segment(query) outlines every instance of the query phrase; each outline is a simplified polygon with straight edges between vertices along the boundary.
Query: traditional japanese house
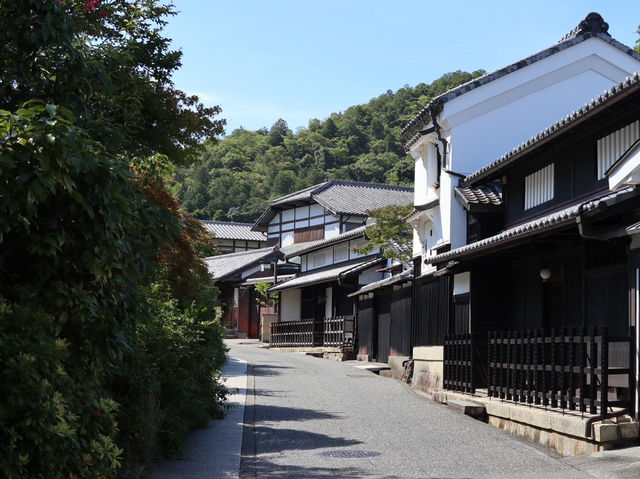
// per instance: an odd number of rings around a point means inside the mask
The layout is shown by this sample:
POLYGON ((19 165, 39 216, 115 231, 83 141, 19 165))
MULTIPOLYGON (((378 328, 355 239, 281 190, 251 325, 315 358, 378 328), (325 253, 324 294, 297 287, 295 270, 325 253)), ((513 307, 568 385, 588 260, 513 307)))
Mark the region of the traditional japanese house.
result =
POLYGON ((441 275, 434 267, 430 259, 448 251, 462 247, 479 234, 489 234, 496 228, 499 208, 501 184, 495 182, 467 192, 470 206, 483 221, 469 227, 468 235, 465 191, 455 192, 460 179, 483 166, 489 159, 497 157, 636 71, 640 70, 640 55, 610 36, 607 24, 598 13, 591 13, 556 44, 519 61, 446 92, 432 100, 404 129, 401 136, 407 150, 415 159, 415 213, 408 218, 414 230, 414 263, 412 336, 413 356, 416 361, 416 382, 426 389, 441 387, 444 334, 455 330, 452 318, 468 309, 469 276, 463 273, 453 276, 441 275), (485 200, 474 200, 475 195, 485 200))
POLYGON ((403 369, 405 361, 411 357, 411 316, 413 269, 411 260, 411 247, 392 242, 388 248, 396 251, 395 259, 387 260, 387 267, 381 270, 385 277, 375 282, 363 286, 348 296, 357 299, 356 305, 357 317, 357 358, 364 361, 375 361, 388 363, 392 369, 398 371, 403 369))
POLYGON ((275 286, 270 290, 280 293, 280 324, 275 327, 293 341, 278 344, 282 346, 310 346, 323 341, 320 333, 313 338, 312 328, 341 329, 346 317, 352 332, 354 327, 354 300, 347 296, 363 285, 381 279, 384 275, 377 271, 386 261, 377 250, 365 256, 355 250, 365 244, 365 225, 369 211, 386 206, 412 204, 413 188, 376 184, 331 180, 275 200, 253 228, 266 231, 270 243, 279 244, 288 262, 300 264, 300 274, 295 278, 275 286))
POLYGON ((258 338, 262 314, 275 312, 273 306, 260 306, 255 288, 256 281, 267 281, 273 284, 278 278, 279 272, 281 280, 291 276, 291 266, 278 262, 285 257, 282 252, 276 247, 263 248, 209 257, 205 259, 209 271, 220 290, 220 302, 219 311, 222 315, 222 320, 226 327, 241 337, 258 338))
POLYGON ((263 248, 266 246, 267 237, 264 233, 252 230, 253 224, 245 223, 204 220, 202 223, 206 231, 214 238, 214 242, 219 250, 222 254, 232 253, 263 248))
POLYGON ((486 388, 489 396, 520 403, 596 415, 600 418, 630 413, 637 418, 638 324, 640 271, 640 76, 636 74, 488 165, 465 177, 455 192, 467 212, 467 234, 469 244, 432 256, 427 261, 441 278, 464 278, 469 287, 463 304, 455 299, 447 317, 451 335, 444 340, 444 389, 466 391, 486 388))

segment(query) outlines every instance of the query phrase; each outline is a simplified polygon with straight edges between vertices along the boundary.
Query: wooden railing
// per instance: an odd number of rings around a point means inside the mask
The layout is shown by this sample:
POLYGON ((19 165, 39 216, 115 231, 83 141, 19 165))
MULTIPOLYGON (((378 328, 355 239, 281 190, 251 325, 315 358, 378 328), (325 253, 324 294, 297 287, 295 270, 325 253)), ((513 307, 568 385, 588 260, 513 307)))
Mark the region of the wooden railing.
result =
POLYGON ((324 321, 324 327, 323 346, 328 347, 338 347, 353 346, 354 336, 355 320, 355 316, 338 316, 340 317, 326 318, 324 321))
POLYGON ((311 347, 321 345, 322 337, 322 320, 312 320, 308 320, 281 322, 276 322, 271 324, 270 339, 270 345, 277 347, 311 347))
POLYGON ((355 335, 355 316, 341 316, 316 320, 309 320, 278 322, 272 324, 270 334, 270 344, 275 347, 352 347, 355 335))
POLYGON ((474 349, 473 338, 471 334, 460 334, 456 335, 447 335, 444 340, 443 383, 444 388, 448 390, 472 393, 475 393, 474 382, 474 349))
POLYGON ((538 404, 547 407, 582 411, 605 416, 609 407, 631 408, 631 338, 608 338, 606 328, 560 329, 527 331, 489 332, 488 357, 488 396, 529 404, 538 404), (628 356, 613 367, 609 366, 610 345, 620 343, 617 349, 628 356), (609 391, 610 376, 627 375, 627 381, 616 382, 627 385, 609 391))

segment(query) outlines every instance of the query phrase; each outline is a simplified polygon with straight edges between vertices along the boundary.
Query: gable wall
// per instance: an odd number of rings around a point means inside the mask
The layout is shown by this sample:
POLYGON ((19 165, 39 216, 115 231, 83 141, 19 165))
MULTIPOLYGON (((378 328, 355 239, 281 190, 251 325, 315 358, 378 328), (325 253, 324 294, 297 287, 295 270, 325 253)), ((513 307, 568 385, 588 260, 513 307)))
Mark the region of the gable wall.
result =
MULTIPOLYGON (((448 142, 448 152, 443 164, 455 172, 468 174, 493 161, 572 111, 580 107, 633 72, 640 70, 640 62, 600 39, 592 38, 468 92, 444 104, 444 109, 439 118, 442 134, 448 142)), ((466 212, 455 198, 453 189, 459 182, 459 178, 442 172, 437 192, 440 202, 439 214, 434 220, 442 225, 438 229, 441 236, 437 241, 450 242, 452 249, 466 244, 466 212)), ((428 143, 435 142, 442 148, 434 134, 422 139, 410 148, 416 160, 416 185, 420 185, 420 192, 416 187, 415 198, 416 204, 424 204, 427 197, 424 187, 435 183, 433 178, 422 178, 433 160, 430 156, 435 154, 435 149, 427 147, 428 143)))

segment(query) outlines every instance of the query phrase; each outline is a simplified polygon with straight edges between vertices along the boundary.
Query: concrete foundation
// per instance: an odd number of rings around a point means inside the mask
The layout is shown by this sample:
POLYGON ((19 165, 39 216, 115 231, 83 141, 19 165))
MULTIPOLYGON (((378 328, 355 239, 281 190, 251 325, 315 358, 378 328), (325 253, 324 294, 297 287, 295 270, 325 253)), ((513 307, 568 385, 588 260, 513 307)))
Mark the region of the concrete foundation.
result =
POLYGON ((410 356, 389 356, 388 360, 388 364, 393 371, 397 371, 401 373, 404 369, 403 365, 404 361, 408 360, 410 356))
POLYGON ((435 392, 442 389, 443 365, 443 346, 425 346, 413 348, 414 369, 412 383, 414 388, 425 393, 430 396, 435 392))
POLYGON ((554 411, 537 406, 522 405, 485 397, 441 391, 432 393, 433 400, 442 403, 466 403, 472 398, 472 402, 485 408, 487 420, 489 424, 543 445, 565 456, 572 456, 612 449, 624 443, 638 438, 638 423, 633 421, 629 416, 593 423, 591 438, 584 437, 587 421, 591 416, 572 411, 554 411))

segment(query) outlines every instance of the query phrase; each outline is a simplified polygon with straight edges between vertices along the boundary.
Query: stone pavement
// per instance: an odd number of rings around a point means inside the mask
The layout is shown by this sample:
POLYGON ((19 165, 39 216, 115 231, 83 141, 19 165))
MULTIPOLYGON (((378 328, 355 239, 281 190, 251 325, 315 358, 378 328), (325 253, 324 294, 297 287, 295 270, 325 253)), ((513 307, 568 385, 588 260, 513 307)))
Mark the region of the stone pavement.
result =
POLYGON ((186 445, 184 460, 175 461, 163 460, 158 463, 150 476, 151 479, 206 479, 238 478, 239 474, 243 429, 243 419, 246 400, 247 375, 246 377, 247 364, 242 360, 230 357, 223 369, 224 384, 230 392, 228 399, 230 407, 226 412, 224 419, 212 419, 207 428, 196 430, 189 434, 186 445))
POLYGON ((257 342, 249 340, 228 340, 232 357, 224 370, 227 387, 239 390, 229 398, 235 405, 223 420, 213 420, 207 429, 192 432, 189 438, 184 461, 161 461, 150 477, 154 479, 262 477, 365 477, 370 478, 453 477, 580 478, 619 479, 640 478, 640 446, 577 457, 564 458, 467 417, 456 415, 416 394, 404 384, 375 376, 366 382, 363 376, 371 373, 330 361, 260 349, 257 342), (299 390, 312 388, 317 382, 328 395, 332 386, 320 375, 332 371, 336 376, 345 376, 354 385, 363 381, 371 386, 366 397, 362 397, 358 409, 366 408, 355 423, 348 416, 361 414, 349 412, 345 407, 355 399, 349 397, 333 410, 327 400, 333 393, 324 397, 299 390), (381 451, 383 456, 367 459, 322 459, 317 451, 342 452, 348 448, 381 451), (390 391, 398 406, 392 410, 376 402, 390 391), (365 428, 368 414, 377 418, 372 426, 365 428), (443 443, 448 428, 457 432, 443 443), (247 365, 239 357, 248 359, 250 378, 246 377, 247 365), (452 458, 444 462, 441 457, 449 454, 452 458), (419 466, 428 456, 430 464, 419 466), (453 467, 446 466, 451 460, 458 464, 453 467), (295 395, 304 400, 300 407, 295 395), (415 405, 417 415, 410 414, 415 405), (435 423, 425 423, 428 417, 435 423), (412 442, 419 442, 414 450, 412 442), (485 444, 477 448, 478 441, 485 444))

